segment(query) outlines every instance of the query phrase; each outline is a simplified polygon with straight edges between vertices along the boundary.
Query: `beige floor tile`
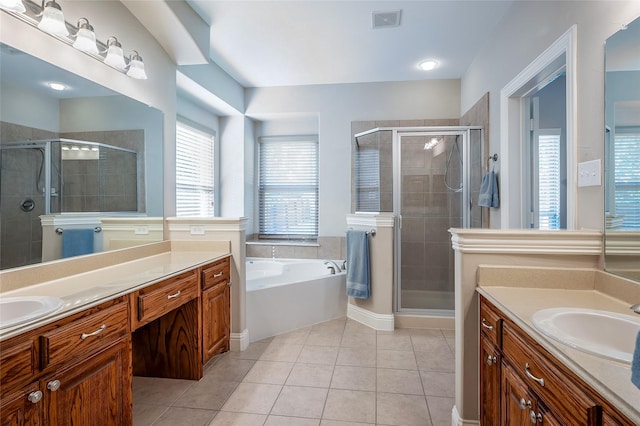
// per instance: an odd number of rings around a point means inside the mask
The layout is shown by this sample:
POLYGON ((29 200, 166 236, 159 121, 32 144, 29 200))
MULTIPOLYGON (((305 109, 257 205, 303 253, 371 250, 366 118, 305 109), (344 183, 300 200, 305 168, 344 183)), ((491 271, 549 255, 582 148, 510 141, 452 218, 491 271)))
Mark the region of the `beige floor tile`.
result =
POLYGON ((448 397, 453 398, 455 395, 455 373, 420 370, 420 373, 425 394, 425 395, 429 396, 448 397))
POLYGON ((167 406, 146 404, 136 402, 133 406, 133 426, 150 426, 167 410, 167 406))
POLYGON ((175 401, 195 382, 188 380, 169 379, 161 378, 153 378, 133 376, 133 399, 136 403, 145 404, 170 406, 175 401))
POLYGON ((331 382, 331 388, 366 391, 376 391, 376 369, 367 367, 341 366, 336 366, 334 372, 331 382))
POLYGON ((361 333, 357 331, 345 331, 342 338, 340 346, 343 347, 351 347, 362 348, 366 347, 376 349, 376 335, 371 333, 361 333))
POLYGON ((424 352, 414 351, 419 370, 432 371, 454 372, 455 363, 454 356, 448 348, 447 348, 434 352, 424 352))
POLYGON ((231 412, 218 412, 216 416, 210 424, 210 426, 261 426, 265 423, 267 416, 265 415, 231 412))
POLYGON ((279 416, 270 415, 267 419, 265 426, 319 426, 321 420, 317 419, 279 416))
POLYGON ((344 331, 347 321, 347 317, 342 317, 316 324, 312 326, 312 331, 327 330, 335 330, 344 331))
POLYGON ((328 395, 323 415, 323 419, 349 421, 354 422, 375 423, 376 401, 376 396, 375 392, 369 392, 349 390, 330 389, 328 395))
POLYGON ((236 389, 223 406, 221 411, 229 411, 260 414, 268 414, 273 406, 283 386, 278 385, 251 383, 240 383, 236 389))
POLYGON ((205 371, 205 379, 208 380, 235 382, 241 381, 248 371, 252 368, 255 363, 255 360, 249 359, 236 359, 227 356, 219 360, 210 368, 205 371))
POLYGON ((263 383, 270 384, 276 384, 283 385, 287 379, 287 378, 293 367, 294 363, 273 361, 264 361, 258 360, 249 372, 244 376, 243 382, 263 383))
POLYGON ((231 351, 227 353, 230 358, 241 359, 257 360, 268 346, 270 342, 254 342, 249 345, 244 351, 231 351))
POLYGON ((439 335, 425 335, 411 336, 411 340, 413 345, 413 349, 416 351, 426 352, 437 351, 443 348, 450 348, 444 336, 440 333, 439 335))
POLYGON ((377 346, 378 350, 385 350, 408 351, 413 351, 413 345, 412 347, 411 337, 408 335, 387 335, 381 334, 377 336, 377 346))
POLYGON ((306 341, 306 345, 325 346, 339 346, 342 339, 343 331, 344 330, 335 328, 336 329, 322 329, 318 330, 312 329, 308 336, 306 341))
POLYGON ((431 424, 429 412, 426 401, 424 396, 383 393, 382 393, 377 393, 377 416, 376 423, 382 425, 401 426, 430 426, 431 424))
POLYGON ((286 385, 295 386, 304 386, 328 388, 330 384, 334 370, 334 366, 330 365, 312 364, 296 363, 293 368, 286 382, 286 385))
POLYGON ((285 343, 292 344, 299 344, 304 345, 309 334, 311 330, 311 327, 308 327, 296 330, 286 333, 274 336, 273 341, 277 342, 281 344, 285 343))
POLYGON ((303 347, 298 358, 298 362, 309 364, 314 364, 335 365, 339 348, 336 346, 313 346, 308 344, 303 347))
POLYGON ((417 370, 417 366, 416 359, 412 351, 403 351, 381 350, 377 350, 377 367, 380 368, 406 369, 413 370, 417 370))
POLYGON ((347 319, 344 331, 347 332, 354 332, 362 334, 376 334, 376 330, 368 326, 353 320, 347 319))
POLYGON ((155 426, 173 426, 178 425, 201 426, 208 426, 218 411, 178 407, 169 407, 155 423, 152 424, 155 426))
POLYGON ((178 400, 173 403, 174 406, 190 408, 196 408, 212 410, 219 410, 228 398, 238 386, 239 382, 231 382, 208 380, 204 379, 195 383, 182 394, 178 400))
POLYGON ((261 360, 270 361, 295 362, 299 354, 303 347, 303 345, 299 344, 288 344, 290 343, 279 344, 276 342, 272 342, 264 351, 259 359, 261 360))
POLYGON ((455 402, 454 398, 446 398, 427 396, 427 402, 433 426, 451 426, 451 413, 455 402))
POLYGON ((340 347, 336 363, 338 365, 358 366, 365 367, 376 367, 376 351, 374 351, 369 348, 354 348, 340 347))
POLYGON ((423 388, 419 372, 414 370, 404 370, 377 368, 377 392, 408 394, 413 395, 424 395, 423 388))
POLYGON ((321 420, 320 426, 369 426, 373 424, 374 423, 370 423, 348 422, 342 421, 328 420, 325 419, 321 420))
POLYGON ((321 418, 327 395, 328 389, 324 388, 301 387, 289 386, 284 386, 271 412, 272 414, 276 415, 300 417, 311 418, 321 418))

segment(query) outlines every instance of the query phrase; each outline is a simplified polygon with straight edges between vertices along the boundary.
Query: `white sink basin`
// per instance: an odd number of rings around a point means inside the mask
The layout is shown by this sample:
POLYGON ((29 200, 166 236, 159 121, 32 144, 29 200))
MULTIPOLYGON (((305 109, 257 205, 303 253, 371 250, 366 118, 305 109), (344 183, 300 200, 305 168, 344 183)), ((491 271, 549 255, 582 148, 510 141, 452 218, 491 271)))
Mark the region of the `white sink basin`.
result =
POLYGON ((30 297, 18 297, 0 298, 0 328, 3 328, 16 325, 37 319, 57 310, 64 304, 63 300, 59 298, 50 296, 34 296, 30 297))
POLYGON ((532 320, 534 326, 545 335, 562 343, 582 351, 602 357, 619 361, 630 364, 632 360, 636 337, 640 331, 640 316, 634 316, 605 311, 577 308, 552 308, 538 311, 533 315, 532 320))

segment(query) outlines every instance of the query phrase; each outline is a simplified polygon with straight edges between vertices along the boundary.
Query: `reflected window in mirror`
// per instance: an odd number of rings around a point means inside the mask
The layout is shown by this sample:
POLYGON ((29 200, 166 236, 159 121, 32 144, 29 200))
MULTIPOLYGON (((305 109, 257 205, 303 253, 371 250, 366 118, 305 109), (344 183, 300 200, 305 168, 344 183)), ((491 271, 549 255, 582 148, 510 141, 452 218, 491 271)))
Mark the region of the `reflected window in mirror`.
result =
POLYGON ((609 272, 636 280, 640 282, 640 52, 638 42, 640 38, 640 17, 607 39, 605 45, 605 162, 605 269, 609 272))
POLYGON ((215 197, 215 132, 187 122, 183 119, 179 119, 176 123, 176 214, 180 217, 214 217, 216 212, 215 197))

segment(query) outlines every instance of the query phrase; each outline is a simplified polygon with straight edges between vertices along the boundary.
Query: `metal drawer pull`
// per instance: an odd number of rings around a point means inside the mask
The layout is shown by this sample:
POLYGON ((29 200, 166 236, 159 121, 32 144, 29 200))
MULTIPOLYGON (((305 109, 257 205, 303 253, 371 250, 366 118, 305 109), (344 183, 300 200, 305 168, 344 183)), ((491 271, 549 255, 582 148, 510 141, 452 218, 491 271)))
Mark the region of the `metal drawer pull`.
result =
POLYGON ((220 272, 213 275, 215 276, 212 277, 217 278, 223 275, 223 271, 220 272))
POLYGON ((181 292, 180 290, 178 291, 174 294, 170 295, 167 295, 167 299, 172 299, 177 297, 180 296, 181 292))
POLYGON ((487 362, 487 363, 490 367, 491 365, 496 363, 497 361, 497 359, 495 355, 488 355, 487 362))
POLYGON ((485 318, 482 318, 482 322, 481 325, 485 328, 491 331, 492 331, 494 327, 490 325, 487 324, 485 318))
POLYGON ((38 391, 40 390, 29 393, 27 400, 31 402, 32 403, 37 403, 42 399, 43 395, 42 391, 38 391))
POLYGON ((99 334, 104 331, 107 327, 106 323, 105 325, 104 323, 99 329, 91 333, 82 333, 81 335, 81 339, 83 340, 89 337, 95 336, 99 334))
POLYGON ((528 377, 537 382, 543 387, 544 387, 545 383, 543 378, 538 378, 531 374, 529 370, 530 368, 529 364, 527 363, 525 363, 525 372, 528 377))
POLYGON ((47 383, 47 389, 48 389, 53 392, 57 391, 60 388, 61 384, 59 380, 54 380, 47 383))

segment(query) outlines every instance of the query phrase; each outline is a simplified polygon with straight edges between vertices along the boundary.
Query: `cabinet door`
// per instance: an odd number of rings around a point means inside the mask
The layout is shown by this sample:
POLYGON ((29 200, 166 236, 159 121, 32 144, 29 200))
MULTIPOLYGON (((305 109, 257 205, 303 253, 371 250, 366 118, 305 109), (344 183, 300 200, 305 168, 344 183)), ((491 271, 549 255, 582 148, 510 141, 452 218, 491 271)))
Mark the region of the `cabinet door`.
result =
POLYGON ((517 375, 510 366, 503 362, 502 367, 502 398, 501 402, 502 408, 502 424, 511 426, 520 425, 531 425, 530 411, 534 407, 535 399, 530 393, 528 388, 517 375))
POLYGON ((482 336, 480 350, 480 390, 481 412, 481 425, 485 426, 500 425, 500 404, 501 364, 501 355, 489 341, 486 337, 482 336))
POLYGON ((128 336, 86 360, 62 368, 40 382, 45 395, 44 418, 46 425, 83 425, 132 425, 131 341, 128 336))
POLYGON ((0 401, 0 425, 5 426, 36 426, 41 424, 40 419, 40 413, 42 394, 38 388, 38 383, 35 383, 30 386, 8 395, 0 401))
POLYGON ((222 282, 202 293, 203 313, 203 363, 207 362, 215 355, 229 350, 230 328, 230 290, 227 282, 222 282))

